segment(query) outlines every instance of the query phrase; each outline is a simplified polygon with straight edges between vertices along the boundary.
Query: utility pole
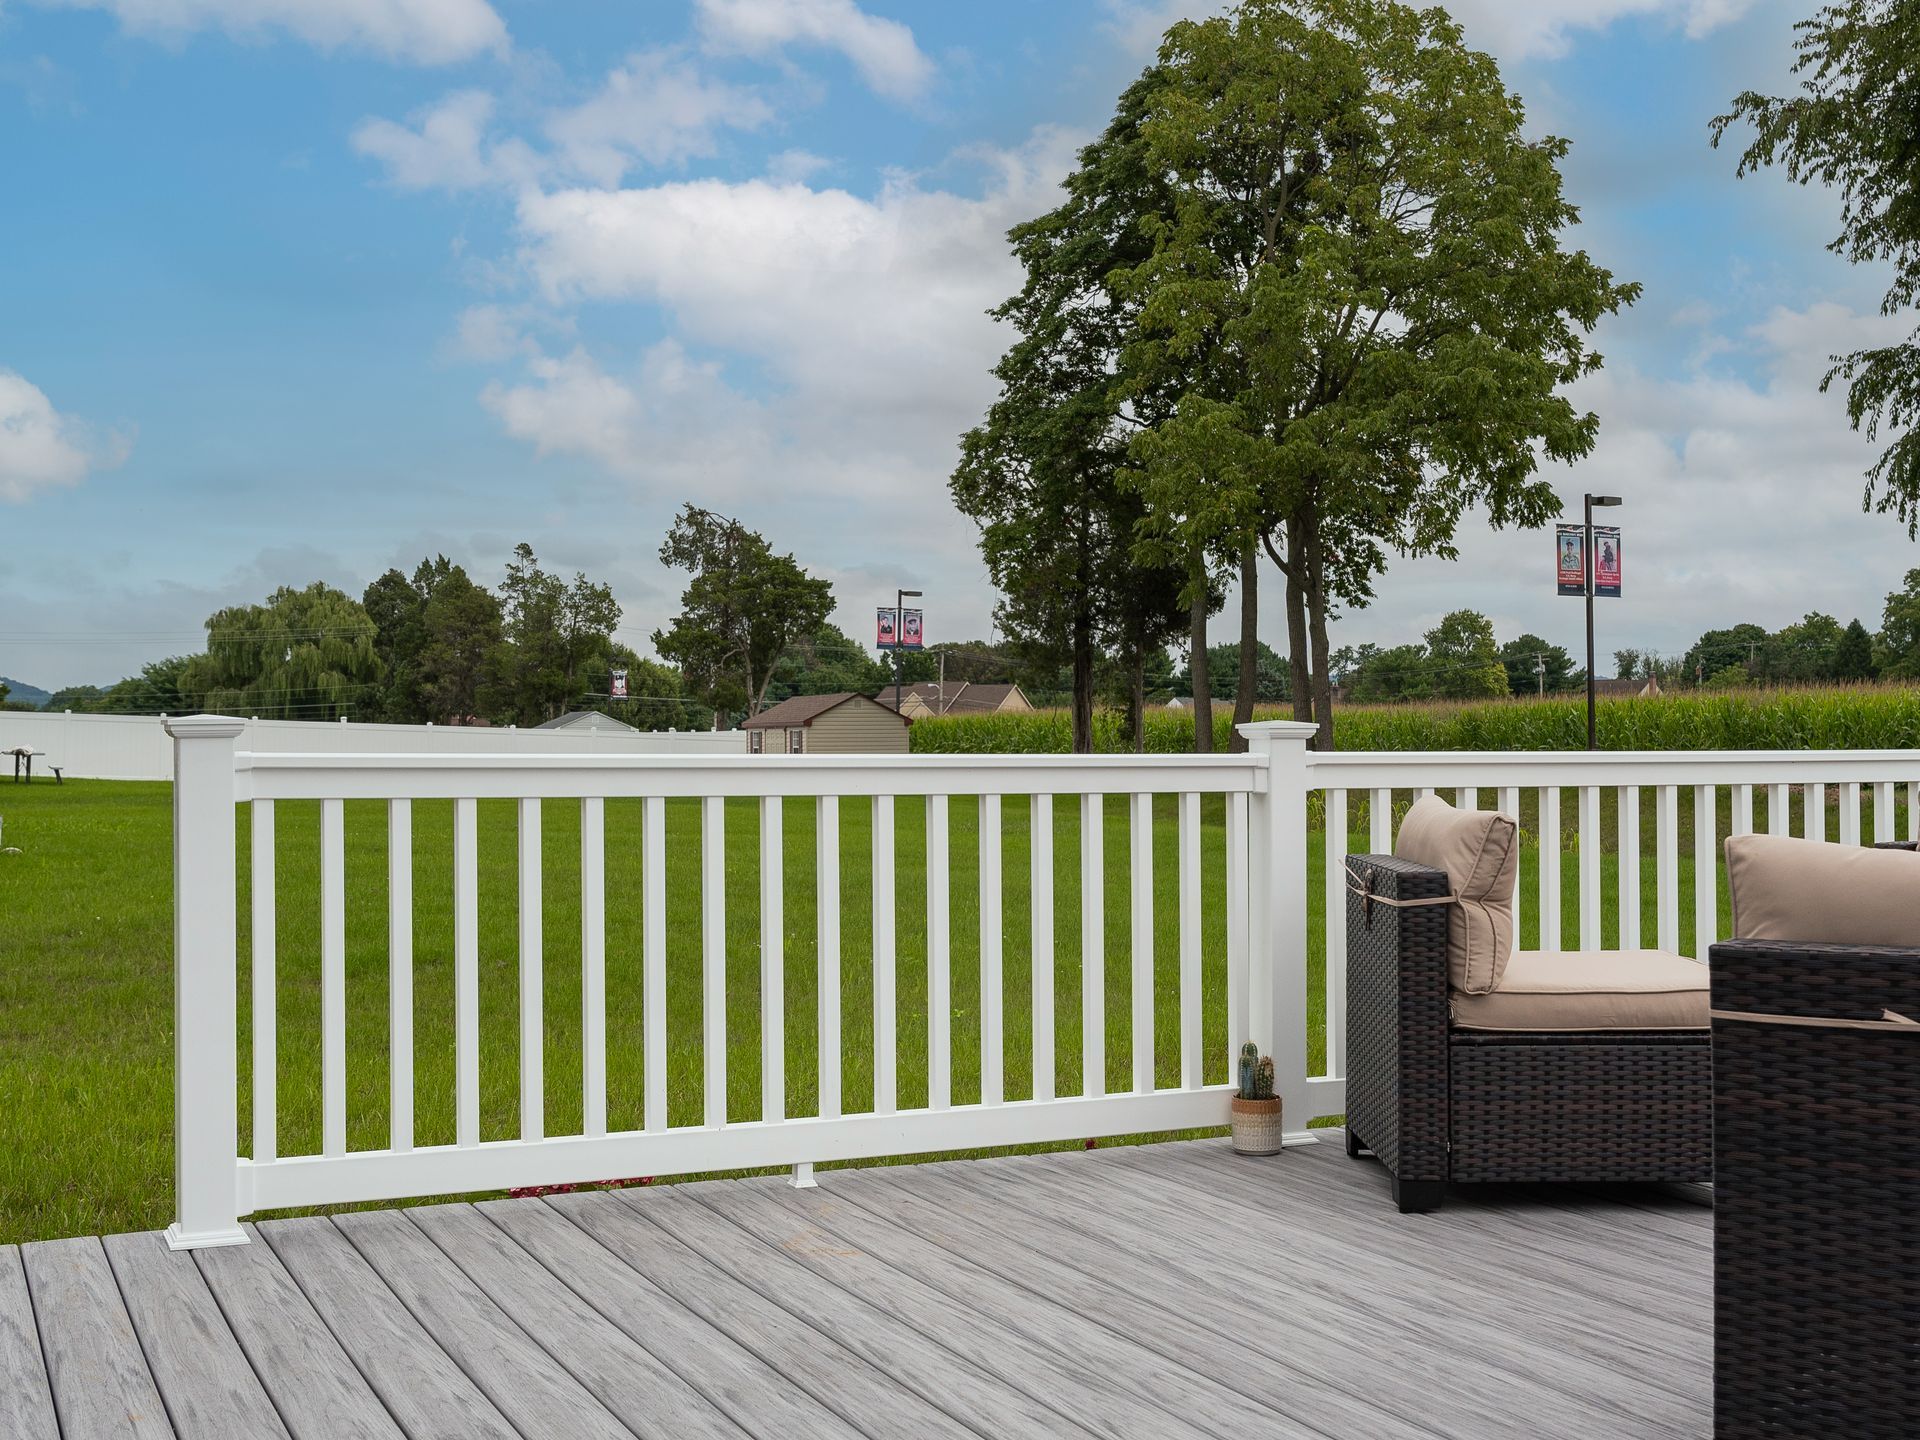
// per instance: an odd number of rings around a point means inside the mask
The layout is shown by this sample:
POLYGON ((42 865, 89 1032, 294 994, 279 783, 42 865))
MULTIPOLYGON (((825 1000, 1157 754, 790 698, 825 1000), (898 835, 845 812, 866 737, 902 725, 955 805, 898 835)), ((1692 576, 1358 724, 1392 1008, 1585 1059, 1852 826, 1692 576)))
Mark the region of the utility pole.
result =
POLYGON ((1587 673, 1587 711, 1588 751, 1597 750, 1594 601, 1595 593, 1597 556, 1594 541, 1593 511, 1597 507, 1618 507, 1622 502, 1618 496, 1597 496, 1589 493, 1584 496, 1584 585, 1586 613, 1587 673))
POLYGON ((1546 674, 1546 667, 1544 661, 1544 654, 1536 653, 1536 662, 1535 671, 1538 683, 1539 698, 1544 699, 1544 685, 1546 674))

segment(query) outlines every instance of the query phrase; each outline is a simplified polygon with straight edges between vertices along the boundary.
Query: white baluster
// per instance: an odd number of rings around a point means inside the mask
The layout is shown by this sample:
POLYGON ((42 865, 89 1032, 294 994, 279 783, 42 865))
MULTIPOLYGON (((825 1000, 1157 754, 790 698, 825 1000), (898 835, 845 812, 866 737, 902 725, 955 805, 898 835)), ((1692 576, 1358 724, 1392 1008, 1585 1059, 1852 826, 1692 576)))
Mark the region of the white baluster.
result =
POLYGON ((454 918, 456 1097, 456 1143, 463 1148, 479 1144, 479 1074, 477 801, 469 797, 454 801, 454 918))
POLYGON ((842 1114, 841 1081, 841 907, 839 858, 839 799, 825 794, 816 800, 817 905, 816 922, 816 989, 818 1005, 818 1114, 825 1119, 842 1114))
POLYGON ((1105 1095, 1104 1006, 1105 977, 1103 807, 1102 796, 1089 794, 1081 797, 1081 995, 1082 1003, 1083 1095, 1090 1097, 1105 1095))
POLYGON ((649 1132, 667 1129, 667 1045, 665 963, 666 944, 665 801, 660 795, 643 798, 642 837, 643 903, 643 1124, 649 1132))
MULTIPOLYGON (((1516 954, 1521 947, 1525 887, 1522 881, 1520 856, 1516 854, 1515 879, 1513 898, 1512 949, 1516 954)), ((1516 826, 1515 843, 1517 849, 1523 849, 1523 837, 1520 830, 1521 810, 1521 790, 1517 787, 1503 787, 1497 792, 1500 811, 1512 818, 1516 826)), ((1375 842, 1374 848, 1377 853, 1386 848, 1375 842)), ((1376 796, 1390 795, 1390 792, 1376 791, 1376 796)))
POLYGON ((581 801, 581 872, 583 1097, 583 1134, 594 1138, 606 1134, 607 1114, 606 1086, 605 893, 604 799, 588 796, 581 801))
POLYGON ((873 1017, 874 1113, 891 1116, 897 1109, 897 1012, 896 985, 895 804, 891 794, 874 797, 872 819, 873 929, 873 1017))
POLYGON ((1678 893, 1679 887, 1677 838, 1677 786, 1663 785, 1656 790, 1656 947, 1669 952, 1678 952, 1678 893))
POLYGON ((926 847, 928 888, 927 955, 928 970, 927 993, 929 1033, 928 1057, 929 1107, 939 1111, 951 1106, 951 1006, 949 814, 948 796, 931 794, 926 800, 926 847))
POLYGON ((1641 900, 1640 792, 1637 786, 1618 787, 1617 802, 1618 917, 1619 948, 1626 950, 1643 948, 1644 936, 1641 900))
POLYGON ((704 1073, 703 1124, 711 1129, 728 1123, 727 1093, 726 958, 725 799, 708 795, 702 802, 702 883, 703 1069, 704 1073))
POLYGON ((322 1109, 323 1155, 338 1156, 346 1154, 345 947, 345 874, 343 802, 335 797, 321 801, 320 849, 321 867, 321 925, 322 1109))
POLYGON ((1182 1088, 1197 1089, 1203 1084, 1202 895, 1201 847, 1203 838, 1200 794, 1187 792, 1178 796, 1178 883, 1180 979, 1180 1070, 1182 1088))
POLYGON ((1580 948, 1584 951, 1597 951, 1603 947, 1602 909, 1601 855, 1602 840, 1601 793, 1597 786, 1582 786, 1578 798, 1578 891, 1580 948))
POLYGON ((784 1034, 784 933, 783 814, 781 797, 768 795, 760 800, 760 928, 761 984, 760 991, 762 1095, 761 1118, 764 1123, 785 1119, 784 1034))
POLYGON ((1153 922, 1153 795, 1139 792, 1131 797, 1130 818, 1131 900, 1130 952, 1133 1088, 1136 1093, 1146 1093, 1154 1089, 1154 1000, 1155 948, 1153 922))
POLYGON ((1054 864, 1052 795, 1036 794, 1031 797, 1030 850, 1030 883, 1033 1099, 1040 1100, 1055 1099, 1055 1019, 1054 864))
POLYGON ((544 1137, 543 1033, 542 836, 541 801, 537 798, 521 798, 518 807, 519 981, 520 1059, 520 1139, 537 1140, 544 1137))
POLYGON ((1004 1102, 1004 1044, 1002 842, 1001 797, 996 794, 979 797, 979 890, 981 1101, 988 1106, 1004 1102))
POLYGON ((413 904, 413 867, 411 801, 398 798, 389 800, 389 956, 390 1148, 397 1153, 411 1151, 414 1141, 413 904))
POLYGON ((1324 897, 1324 966, 1326 993, 1325 1053, 1326 1073, 1335 1077, 1345 1073, 1346 1008, 1346 857, 1348 853, 1348 799, 1346 790, 1330 789, 1325 792, 1324 897))
POLYGON ((1694 786, 1695 888, 1695 957, 1704 961, 1711 945, 1717 938, 1717 890, 1718 868, 1717 803, 1716 786, 1694 786))
POLYGON ((1559 787, 1542 787, 1539 801, 1539 863, 1538 886, 1540 904, 1539 945, 1541 950, 1551 952, 1561 950, 1561 835, 1559 813, 1559 787))
POLYGON ((251 866, 252 1158, 257 1162, 273 1161, 277 1153, 277 1032, 275 802, 269 799, 251 802, 251 866))

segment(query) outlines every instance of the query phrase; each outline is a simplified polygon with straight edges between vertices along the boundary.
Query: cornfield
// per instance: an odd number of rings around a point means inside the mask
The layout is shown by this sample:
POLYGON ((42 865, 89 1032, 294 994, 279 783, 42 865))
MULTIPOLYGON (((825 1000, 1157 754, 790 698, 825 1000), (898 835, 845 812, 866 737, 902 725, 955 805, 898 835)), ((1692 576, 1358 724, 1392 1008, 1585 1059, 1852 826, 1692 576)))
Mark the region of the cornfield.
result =
MULTIPOLYGON (((1920 749, 1920 686, 1842 686, 1603 700, 1597 706, 1598 745, 1610 750, 1920 749)), ((1585 701, 1561 698, 1461 705, 1444 703, 1338 707, 1335 714, 1336 741, 1341 750, 1422 751, 1553 751, 1585 748, 1585 701)), ((924 718, 913 723, 909 740, 916 753, 1061 753, 1071 749, 1071 719, 1064 709, 1011 714, 924 718)), ((1155 708, 1148 712, 1144 748, 1149 753, 1181 753, 1192 749, 1193 719, 1190 712, 1155 708)), ((1132 748, 1121 713, 1095 712, 1095 750, 1118 753, 1132 748)), ((1231 722, 1231 706, 1215 705, 1215 748, 1225 750, 1231 722)), ((1289 718, 1284 707, 1257 707, 1256 718, 1289 718)))

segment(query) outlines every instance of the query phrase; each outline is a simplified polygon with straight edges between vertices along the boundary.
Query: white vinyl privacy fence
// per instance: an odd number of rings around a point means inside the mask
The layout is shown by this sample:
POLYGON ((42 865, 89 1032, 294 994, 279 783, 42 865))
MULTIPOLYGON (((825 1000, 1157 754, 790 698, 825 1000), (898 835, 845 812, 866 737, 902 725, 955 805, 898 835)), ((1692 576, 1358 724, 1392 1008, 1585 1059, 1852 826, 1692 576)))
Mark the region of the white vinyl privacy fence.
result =
POLYGON ((240 750, 240 721, 176 720, 177 1245, 239 1243, 238 1217, 262 1209, 643 1176, 819 1162, 1224 1124, 1233 1054, 1249 1038, 1274 1057, 1291 1141, 1344 1108, 1344 854, 1390 847, 1396 816, 1423 790, 1520 813, 1529 845, 1521 893, 1529 942, 1547 949, 1652 944, 1701 950, 1719 933, 1719 837, 1756 824, 1852 843, 1911 831, 1920 760, 1908 754, 1312 755, 1309 725, 1249 725, 1250 753, 1212 756, 719 756, 271 754, 240 750))
MULTIPOLYGON (((530 729, 247 719, 238 744, 244 752, 421 754, 426 753, 741 754, 746 752, 746 734, 740 731, 691 731, 596 734, 530 729)), ((0 711, 0 752, 24 746, 45 756, 35 769, 59 765, 67 777, 121 780, 167 780, 173 777, 174 750, 164 717, 53 712, 0 711)))

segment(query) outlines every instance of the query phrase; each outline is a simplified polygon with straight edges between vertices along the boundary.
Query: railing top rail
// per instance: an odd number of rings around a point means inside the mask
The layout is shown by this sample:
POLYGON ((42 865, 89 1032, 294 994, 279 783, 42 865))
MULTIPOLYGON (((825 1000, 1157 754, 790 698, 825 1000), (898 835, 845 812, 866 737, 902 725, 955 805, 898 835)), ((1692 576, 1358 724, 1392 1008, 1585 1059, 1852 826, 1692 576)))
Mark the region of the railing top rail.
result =
POLYGON ((1743 750, 1739 751, 1533 751, 1498 752, 1438 751, 1310 753, 1307 757, 1308 784, 1315 788, 1389 788, 1521 785, 1647 785, 1920 782, 1920 750, 1743 750))
POLYGON ((1257 755, 812 755, 788 756, 649 754, 321 754, 237 752, 235 763, 241 798, 443 798, 619 796, 760 796, 1178 792, 1250 793, 1265 789, 1267 762, 1257 755))

